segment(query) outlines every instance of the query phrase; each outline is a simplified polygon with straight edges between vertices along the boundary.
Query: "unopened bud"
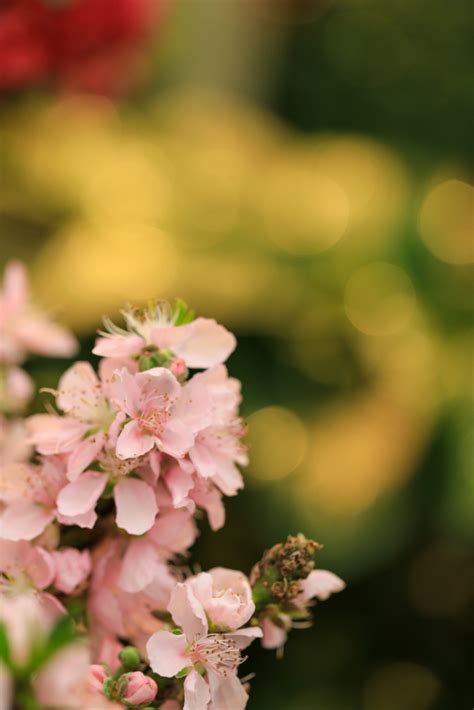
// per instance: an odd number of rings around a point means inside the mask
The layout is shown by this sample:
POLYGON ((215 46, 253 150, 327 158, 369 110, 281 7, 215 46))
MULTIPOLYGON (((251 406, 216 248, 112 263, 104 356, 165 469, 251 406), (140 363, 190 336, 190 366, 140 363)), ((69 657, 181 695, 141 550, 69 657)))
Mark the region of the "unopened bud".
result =
POLYGON ((122 679, 126 679, 127 683, 125 691, 120 700, 127 705, 142 705, 147 704, 153 701, 158 691, 158 687, 155 681, 151 678, 139 671, 135 671, 122 676, 122 679))
POLYGON ((169 367, 172 373, 178 378, 185 376, 188 371, 185 362, 182 358, 175 357, 171 362, 169 367))
POLYGON ((119 656, 120 661, 125 671, 136 671, 140 667, 141 661, 140 655, 138 651, 135 647, 131 646, 126 646, 120 651, 119 656))

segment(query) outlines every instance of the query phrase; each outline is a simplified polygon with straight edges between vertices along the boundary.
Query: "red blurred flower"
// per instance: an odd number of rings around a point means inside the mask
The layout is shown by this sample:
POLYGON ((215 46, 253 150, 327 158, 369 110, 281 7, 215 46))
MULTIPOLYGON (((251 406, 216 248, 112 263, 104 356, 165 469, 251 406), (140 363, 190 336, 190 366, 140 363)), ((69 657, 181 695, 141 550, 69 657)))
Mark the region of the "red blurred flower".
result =
POLYGON ((0 0, 0 90, 52 83, 67 88, 103 93, 119 93, 128 87, 136 78, 142 67, 144 42, 163 17, 168 0, 0 0))

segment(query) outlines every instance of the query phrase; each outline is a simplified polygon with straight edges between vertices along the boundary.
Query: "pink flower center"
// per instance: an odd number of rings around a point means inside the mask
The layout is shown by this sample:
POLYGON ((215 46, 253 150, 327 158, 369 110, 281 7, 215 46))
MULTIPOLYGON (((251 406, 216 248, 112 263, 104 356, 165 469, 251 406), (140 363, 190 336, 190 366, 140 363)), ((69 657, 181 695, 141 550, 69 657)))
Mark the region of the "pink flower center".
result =
POLYGON ((240 652, 235 643, 230 639, 217 634, 211 634, 193 643, 189 652, 194 664, 199 663, 217 674, 226 677, 229 673, 233 673, 237 668, 245 659, 240 657, 240 652))
POLYGON ((140 428, 149 433, 155 436, 160 436, 162 433, 170 416, 169 411, 164 409, 160 410, 156 409, 146 409, 141 414, 138 421, 140 428))

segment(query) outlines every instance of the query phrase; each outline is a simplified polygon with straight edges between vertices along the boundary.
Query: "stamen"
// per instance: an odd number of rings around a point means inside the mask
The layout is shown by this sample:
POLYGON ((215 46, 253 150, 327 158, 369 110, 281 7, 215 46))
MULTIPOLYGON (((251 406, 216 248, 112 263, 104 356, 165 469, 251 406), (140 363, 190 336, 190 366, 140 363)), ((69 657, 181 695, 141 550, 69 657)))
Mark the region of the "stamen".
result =
POLYGON ((242 658, 240 652, 233 640, 218 634, 210 634, 194 643, 190 650, 190 654, 193 659, 194 663, 201 663, 206 667, 210 669, 217 674, 226 677, 229 673, 233 673, 242 662, 246 660, 246 657, 242 658))

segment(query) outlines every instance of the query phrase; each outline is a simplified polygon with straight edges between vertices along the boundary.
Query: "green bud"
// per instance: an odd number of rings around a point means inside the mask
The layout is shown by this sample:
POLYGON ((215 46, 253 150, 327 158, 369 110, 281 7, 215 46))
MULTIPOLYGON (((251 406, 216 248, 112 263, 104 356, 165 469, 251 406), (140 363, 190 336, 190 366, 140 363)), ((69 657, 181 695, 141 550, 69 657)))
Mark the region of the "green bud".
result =
POLYGON ((103 691, 107 698, 111 699, 113 696, 115 688, 115 681, 112 677, 107 677, 103 682, 102 689, 103 687, 103 691))
POLYGON ((127 672, 132 671, 138 670, 141 664, 141 660, 140 655, 138 651, 135 647, 131 646, 126 646, 121 650, 119 654, 119 658, 123 667, 127 672))
POLYGON ((141 355, 138 360, 140 371, 145 371, 153 368, 158 366, 158 358, 154 355, 141 355))

